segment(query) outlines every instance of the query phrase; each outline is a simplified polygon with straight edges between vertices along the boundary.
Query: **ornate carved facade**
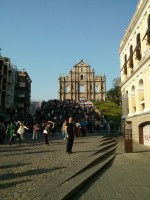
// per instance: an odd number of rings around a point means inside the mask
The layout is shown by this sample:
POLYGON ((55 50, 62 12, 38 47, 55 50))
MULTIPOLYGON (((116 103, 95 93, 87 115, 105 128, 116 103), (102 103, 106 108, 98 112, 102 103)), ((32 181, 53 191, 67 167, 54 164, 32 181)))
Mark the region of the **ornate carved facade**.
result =
POLYGON ((91 69, 90 65, 89 65, 82 60, 72 68, 68 76, 60 76, 59 79, 59 99, 62 100, 70 99, 71 100, 77 101, 81 99, 83 99, 89 101, 105 101, 106 91, 106 79, 105 75, 103 76, 101 76, 95 75, 94 69, 91 69))

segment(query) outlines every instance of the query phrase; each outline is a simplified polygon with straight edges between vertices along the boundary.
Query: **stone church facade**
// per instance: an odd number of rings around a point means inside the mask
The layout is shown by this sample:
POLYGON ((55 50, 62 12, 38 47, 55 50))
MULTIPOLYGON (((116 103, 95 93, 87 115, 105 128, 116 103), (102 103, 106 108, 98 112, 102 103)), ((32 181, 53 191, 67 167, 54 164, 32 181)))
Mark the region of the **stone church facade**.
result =
POLYGON ((59 99, 63 101, 64 100, 68 100, 66 99, 77 101, 83 99, 81 100, 94 101, 105 101, 106 95, 106 79, 105 75, 103 76, 99 75, 95 75, 95 73, 94 69, 91 69, 90 65, 85 62, 82 60, 78 63, 70 70, 69 75, 59 77, 59 99))

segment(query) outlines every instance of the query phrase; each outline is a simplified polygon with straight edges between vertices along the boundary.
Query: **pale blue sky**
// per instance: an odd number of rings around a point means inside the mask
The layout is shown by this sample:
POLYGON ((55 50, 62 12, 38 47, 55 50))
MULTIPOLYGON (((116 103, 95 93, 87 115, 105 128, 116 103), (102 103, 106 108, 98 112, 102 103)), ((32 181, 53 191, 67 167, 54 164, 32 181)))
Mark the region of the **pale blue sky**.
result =
POLYGON ((0 47, 2 56, 9 57, 14 65, 19 69, 25 68, 29 75, 32 81, 31 90, 31 100, 41 100, 58 99, 58 81, 59 75, 67 75, 72 67, 82 59, 95 69, 95 74, 106 74, 106 87, 108 91, 112 86, 112 82, 114 78, 120 77, 120 71, 119 48, 120 42, 123 37, 137 6, 138 0, 0 0, 0 22, 1 26, 0 31, 0 47))

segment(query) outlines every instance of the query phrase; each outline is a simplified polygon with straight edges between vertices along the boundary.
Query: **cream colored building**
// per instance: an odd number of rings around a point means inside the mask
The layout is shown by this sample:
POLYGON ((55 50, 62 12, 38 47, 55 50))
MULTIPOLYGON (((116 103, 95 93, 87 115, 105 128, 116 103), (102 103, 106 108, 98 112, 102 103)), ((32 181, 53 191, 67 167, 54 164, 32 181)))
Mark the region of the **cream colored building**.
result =
POLYGON ((120 48, 119 55, 120 53, 121 75, 121 82, 122 102, 123 112, 122 119, 124 120, 125 130, 130 129, 132 130, 128 130, 127 133, 132 133, 133 142, 146 145, 150 145, 150 0, 139 0, 135 12, 120 44, 120 48), (126 124, 130 125, 127 128, 126 124))
POLYGON ((95 73, 94 69, 91 69, 90 65, 85 62, 82 60, 74 66, 70 71, 69 75, 65 76, 60 76, 59 79, 59 99, 61 100, 65 100, 67 99, 77 101, 81 99, 83 99, 89 101, 97 100, 98 101, 105 101, 106 91, 106 79, 105 75, 103 76, 99 75, 95 75, 95 73))

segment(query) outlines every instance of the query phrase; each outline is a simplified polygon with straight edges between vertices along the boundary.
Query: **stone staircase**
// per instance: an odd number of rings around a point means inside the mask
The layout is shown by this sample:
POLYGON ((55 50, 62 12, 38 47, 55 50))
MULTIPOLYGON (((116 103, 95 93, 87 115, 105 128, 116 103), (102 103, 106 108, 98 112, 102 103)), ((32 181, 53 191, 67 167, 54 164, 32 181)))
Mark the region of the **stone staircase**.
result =
POLYGON ((54 199, 57 200, 62 200, 71 199, 71 197, 89 181, 112 162, 116 155, 117 141, 118 140, 114 137, 107 137, 103 136, 100 140, 95 152, 90 154, 88 158, 82 163, 81 162, 79 166, 76 166, 74 170, 67 173, 63 180, 60 176, 60 181, 58 181, 57 186, 54 191, 52 191, 46 195, 43 199, 46 200, 54 199))

